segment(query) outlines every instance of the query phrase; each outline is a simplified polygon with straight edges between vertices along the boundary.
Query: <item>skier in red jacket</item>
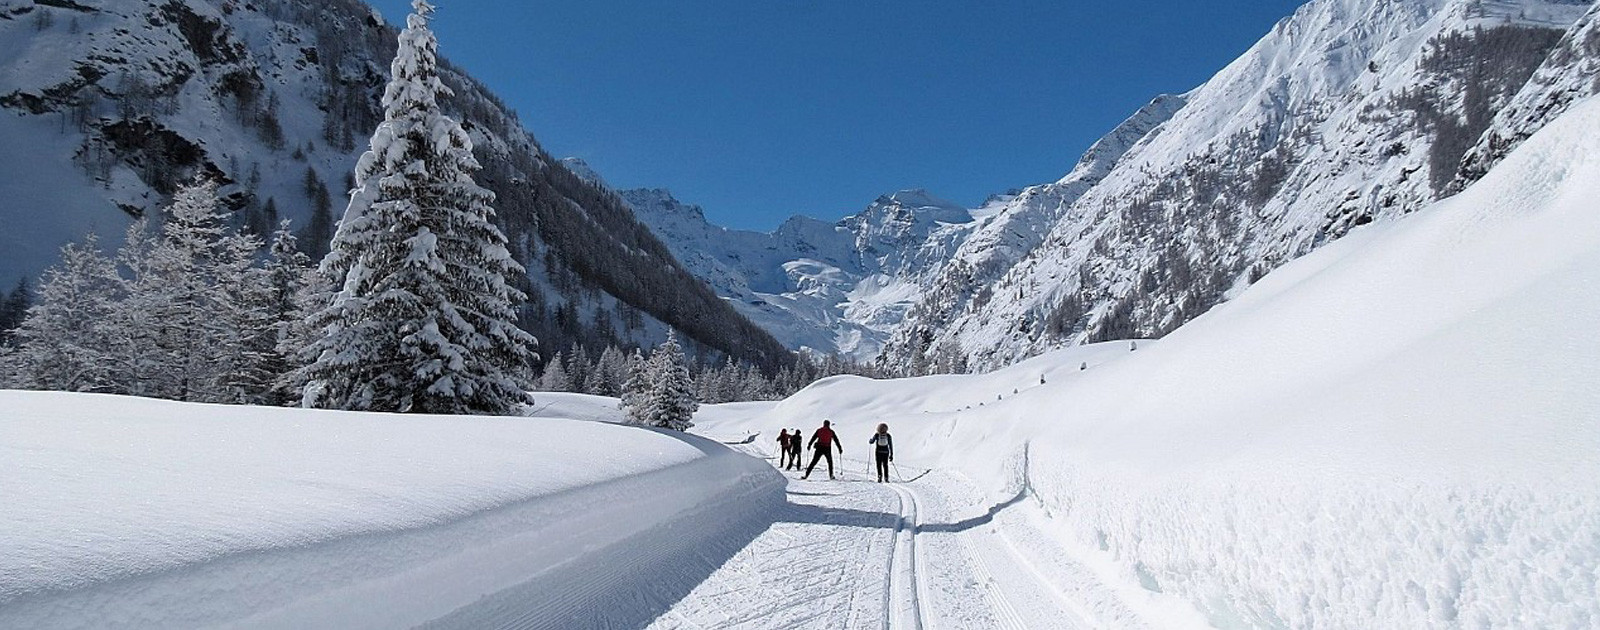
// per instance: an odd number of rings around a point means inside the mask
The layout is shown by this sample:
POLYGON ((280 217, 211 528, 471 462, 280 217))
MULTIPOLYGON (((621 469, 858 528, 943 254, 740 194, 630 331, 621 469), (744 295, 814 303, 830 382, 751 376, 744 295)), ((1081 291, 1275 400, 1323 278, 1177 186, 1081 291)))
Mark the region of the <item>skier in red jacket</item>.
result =
POLYGON ((807 479, 821 458, 826 457, 828 465, 829 479, 834 479, 834 464, 831 447, 837 447, 842 456, 842 445, 831 428, 829 420, 824 420, 821 427, 812 436, 807 446, 814 448, 814 457, 801 479, 807 479))

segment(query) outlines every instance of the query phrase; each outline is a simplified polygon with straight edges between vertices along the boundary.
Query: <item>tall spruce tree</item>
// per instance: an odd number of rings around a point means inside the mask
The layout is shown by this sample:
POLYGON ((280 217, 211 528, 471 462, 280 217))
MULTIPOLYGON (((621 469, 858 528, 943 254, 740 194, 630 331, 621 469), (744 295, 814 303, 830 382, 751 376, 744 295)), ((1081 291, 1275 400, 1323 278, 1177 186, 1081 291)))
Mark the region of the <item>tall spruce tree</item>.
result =
POLYGON ((653 386, 653 381, 649 365, 640 350, 636 349, 628 358, 626 377, 621 389, 619 407, 624 410, 629 423, 643 425, 649 423, 649 407, 647 403, 648 395, 653 386))
POLYGON ((651 383, 645 398, 647 425, 683 431, 692 426, 692 418, 699 405, 694 390, 694 383, 685 362, 685 358, 675 333, 669 333, 668 339, 655 349, 651 356, 646 370, 651 376, 651 383))
POLYGON ((295 368, 294 359, 298 349, 295 339, 297 329, 306 316, 307 300, 313 275, 310 271, 310 258, 302 252, 288 220, 283 220, 274 233, 263 272, 265 279, 263 314, 269 330, 259 341, 267 342, 260 348, 262 371, 271 377, 261 397, 266 403, 277 405, 286 405, 295 402, 289 389, 284 386, 283 377, 295 368))
POLYGON ((424 0, 413 0, 382 101, 385 114, 356 170, 357 185, 322 268, 337 289, 329 305, 314 317, 323 334, 308 352, 316 358, 302 370, 304 405, 327 408, 449 414, 479 413, 505 414, 528 399, 524 382, 535 339, 515 326, 514 303, 525 298, 507 279, 524 271, 507 252, 505 235, 493 224, 492 193, 474 183, 471 174, 480 168, 472 153, 472 142, 459 123, 440 112, 439 97, 451 94, 437 76, 437 42, 427 23, 434 7, 424 0))
POLYGON ((314 168, 308 166, 303 179, 303 192, 312 205, 312 211, 307 224, 297 240, 300 241, 306 255, 315 260, 319 260, 327 254, 333 233, 332 203, 329 190, 314 168))
POLYGON ((592 384, 593 393, 604 396, 620 396, 621 388, 627 377, 628 357, 620 349, 614 346, 607 346, 596 363, 595 374, 592 384))

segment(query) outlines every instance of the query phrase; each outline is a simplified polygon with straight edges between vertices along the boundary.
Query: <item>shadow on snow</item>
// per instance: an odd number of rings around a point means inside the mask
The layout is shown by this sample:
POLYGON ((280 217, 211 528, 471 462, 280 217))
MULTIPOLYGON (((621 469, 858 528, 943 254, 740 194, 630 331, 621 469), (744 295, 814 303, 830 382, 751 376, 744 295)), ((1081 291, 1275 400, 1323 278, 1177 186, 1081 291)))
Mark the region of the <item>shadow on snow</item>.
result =
MULTIPOLYGON (((903 526, 918 532, 958 533, 991 523, 1000 512, 1023 501, 1026 495, 1026 489, 1022 488, 1013 496, 988 508, 984 514, 951 523, 925 523, 918 525, 903 523, 901 516, 895 513, 811 505, 790 502, 777 521, 835 526, 886 529, 895 529, 903 526)), ((828 495, 830 493, 816 493, 798 492, 791 490, 789 495, 810 496, 828 495)))

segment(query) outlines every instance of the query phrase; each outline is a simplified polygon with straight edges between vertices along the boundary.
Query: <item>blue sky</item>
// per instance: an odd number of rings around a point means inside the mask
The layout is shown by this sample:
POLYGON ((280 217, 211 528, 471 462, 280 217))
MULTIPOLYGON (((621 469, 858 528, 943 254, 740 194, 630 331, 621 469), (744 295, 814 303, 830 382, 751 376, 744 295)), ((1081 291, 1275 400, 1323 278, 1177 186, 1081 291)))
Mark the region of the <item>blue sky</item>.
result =
MULTIPOLYGON (((1218 71, 1302 3, 1297 0, 1128 0, 1104 2, 1021 0, 599 0, 554 2, 439 0, 434 23, 442 53, 482 80, 519 112, 524 123, 552 155, 584 157, 616 188, 666 187, 682 200, 704 206, 713 223, 768 231, 793 213, 835 219, 859 210, 880 194, 917 186, 962 204, 975 205, 992 193, 1060 178, 1093 141, 1158 93, 1187 91, 1218 71)), ((397 25, 409 9, 408 0, 378 0, 375 5, 397 25)))

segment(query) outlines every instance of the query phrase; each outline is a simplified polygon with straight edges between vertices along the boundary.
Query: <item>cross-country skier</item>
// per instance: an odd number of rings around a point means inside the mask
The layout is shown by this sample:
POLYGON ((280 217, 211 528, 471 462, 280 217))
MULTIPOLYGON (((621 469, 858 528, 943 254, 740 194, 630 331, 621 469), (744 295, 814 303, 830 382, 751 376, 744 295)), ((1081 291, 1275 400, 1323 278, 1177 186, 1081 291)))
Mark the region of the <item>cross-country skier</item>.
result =
POLYGON ((837 436, 830 427, 830 421, 824 420, 821 427, 815 431, 808 444, 814 451, 814 456, 801 479, 807 479, 821 458, 826 457, 828 464, 829 478, 834 480, 834 465, 831 447, 837 447, 842 456, 842 445, 837 438, 837 436))
POLYGON ((869 444, 875 445, 875 458, 879 482, 885 482, 889 480, 889 465, 893 458, 893 452, 892 437, 888 432, 887 424, 880 423, 877 428, 877 432, 869 439, 869 444))
POLYGON ((787 469, 789 464, 789 460, 792 453, 791 444, 791 437, 787 429, 781 429, 777 439, 779 454, 779 464, 781 469, 787 469))
POLYGON ((798 427, 790 430, 791 437, 790 442, 790 466, 796 471, 800 470, 801 465, 800 462, 803 455, 804 445, 801 437, 802 434, 798 427))

